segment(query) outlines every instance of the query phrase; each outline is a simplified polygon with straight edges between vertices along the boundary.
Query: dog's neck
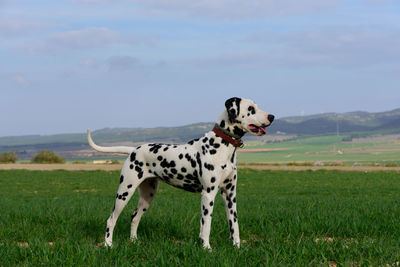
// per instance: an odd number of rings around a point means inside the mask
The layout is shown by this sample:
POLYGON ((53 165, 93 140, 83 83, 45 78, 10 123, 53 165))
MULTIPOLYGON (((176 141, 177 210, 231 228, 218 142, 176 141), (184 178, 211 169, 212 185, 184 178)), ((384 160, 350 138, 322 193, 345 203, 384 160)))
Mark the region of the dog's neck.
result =
POLYGON ((228 114, 226 110, 220 115, 216 123, 221 130, 226 134, 233 138, 238 140, 242 138, 245 134, 246 132, 241 129, 241 127, 240 123, 236 122, 231 122, 228 116, 228 114))
POLYGON ((244 135, 245 133, 241 128, 240 122, 237 121, 233 122, 229 119, 227 111, 224 111, 220 116, 215 125, 213 129, 214 134, 218 137, 222 138, 226 143, 226 144, 230 144, 235 148, 244 146, 243 145, 243 143, 241 139, 244 135))

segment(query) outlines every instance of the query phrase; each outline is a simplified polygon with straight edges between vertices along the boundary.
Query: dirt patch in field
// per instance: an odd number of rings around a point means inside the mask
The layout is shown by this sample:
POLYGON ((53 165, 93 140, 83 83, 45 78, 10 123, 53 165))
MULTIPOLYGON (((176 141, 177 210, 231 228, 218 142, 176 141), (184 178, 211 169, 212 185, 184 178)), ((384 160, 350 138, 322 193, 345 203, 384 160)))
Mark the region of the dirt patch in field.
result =
POLYGON ((0 170, 22 169, 31 170, 66 170, 70 171, 87 170, 101 170, 110 171, 119 170, 122 168, 122 164, 67 164, 26 164, 22 163, 20 164, 16 163, 18 164, 0 164, 0 170))
MULTIPOLYGON (((95 170, 114 171, 118 171, 122 168, 122 164, 54 164, 20 164, 0 164, 0 170, 24 169, 29 170, 66 170, 70 171, 89 170, 87 171, 95 170)), ((329 170, 352 171, 400 171, 400 167, 367 166, 283 166, 285 165, 278 166, 274 166, 259 164, 241 164, 237 166, 240 168, 248 168, 262 170, 286 170, 290 171, 321 170, 329 170)))
POLYGON ((239 152, 237 153, 248 152, 259 152, 274 151, 278 151, 289 150, 292 148, 246 148, 237 150, 239 152))
POLYGON ((314 170, 312 171, 321 170, 329 170, 350 171, 361 171, 365 172, 382 171, 400 171, 400 167, 394 167, 372 166, 285 166, 287 165, 276 166, 249 164, 240 164, 238 168, 248 168, 260 170, 282 170, 295 171, 299 171, 314 170))

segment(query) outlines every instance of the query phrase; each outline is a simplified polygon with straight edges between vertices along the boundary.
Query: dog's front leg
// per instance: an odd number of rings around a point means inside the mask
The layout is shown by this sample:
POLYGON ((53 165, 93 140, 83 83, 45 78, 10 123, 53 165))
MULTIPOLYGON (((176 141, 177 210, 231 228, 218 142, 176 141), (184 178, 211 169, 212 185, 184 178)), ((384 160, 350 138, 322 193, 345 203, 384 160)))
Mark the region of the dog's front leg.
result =
POLYGON ((233 245, 239 248, 240 246, 239 228, 238 224, 236 204, 236 188, 237 174, 236 170, 226 179, 221 187, 221 195, 223 199, 225 206, 226 214, 229 226, 230 233, 230 237, 233 241, 233 245))
POLYGON ((212 214, 213 210, 215 197, 218 191, 218 187, 211 186, 213 187, 210 187, 204 188, 201 194, 202 195, 201 202, 201 208, 202 214, 201 212, 200 231, 200 236, 199 236, 203 244, 203 247, 207 249, 211 249, 209 242, 210 229, 211 229, 212 214))

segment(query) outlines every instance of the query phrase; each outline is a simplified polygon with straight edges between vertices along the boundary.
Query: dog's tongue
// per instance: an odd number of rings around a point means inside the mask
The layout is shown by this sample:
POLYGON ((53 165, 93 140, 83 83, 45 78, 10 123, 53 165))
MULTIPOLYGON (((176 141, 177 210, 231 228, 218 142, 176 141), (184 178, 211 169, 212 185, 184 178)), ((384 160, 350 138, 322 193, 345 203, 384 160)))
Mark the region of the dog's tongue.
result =
POLYGON ((257 134, 266 134, 266 132, 267 132, 265 128, 259 127, 257 127, 253 125, 249 125, 248 128, 254 132, 257 132, 257 134))

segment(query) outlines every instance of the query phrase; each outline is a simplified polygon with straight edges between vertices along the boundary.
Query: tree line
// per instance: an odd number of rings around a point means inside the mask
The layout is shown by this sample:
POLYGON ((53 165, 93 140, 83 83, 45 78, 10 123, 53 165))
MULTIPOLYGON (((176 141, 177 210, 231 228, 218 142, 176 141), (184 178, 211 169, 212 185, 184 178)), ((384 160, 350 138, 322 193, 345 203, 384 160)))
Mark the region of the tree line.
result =
MULTIPOLYGON (((61 157, 52 151, 48 150, 42 150, 36 154, 30 161, 32 163, 65 163, 65 158, 61 157)), ((12 151, 10 151, 6 152, 0 153, 0 163, 14 163, 18 160, 18 156, 16 152, 12 151)))

